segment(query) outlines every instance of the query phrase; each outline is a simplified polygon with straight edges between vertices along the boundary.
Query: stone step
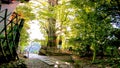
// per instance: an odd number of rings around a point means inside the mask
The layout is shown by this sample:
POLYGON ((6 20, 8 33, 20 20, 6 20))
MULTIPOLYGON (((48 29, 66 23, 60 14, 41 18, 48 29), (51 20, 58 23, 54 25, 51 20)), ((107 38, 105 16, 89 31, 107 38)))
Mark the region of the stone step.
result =
POLYGON ((42 61, 47 64, 53 66, 51 65, 55 65, 55 61, 50 59, 47 57, 45 58, 39 59, 42 61))

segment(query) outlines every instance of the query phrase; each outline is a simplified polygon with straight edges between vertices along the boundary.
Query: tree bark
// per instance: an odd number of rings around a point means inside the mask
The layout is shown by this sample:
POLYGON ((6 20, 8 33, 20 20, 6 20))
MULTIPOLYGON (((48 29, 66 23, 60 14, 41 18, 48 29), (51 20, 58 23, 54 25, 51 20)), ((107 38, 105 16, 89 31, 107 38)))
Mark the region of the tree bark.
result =
POLYGON ((48 2, 51 6, 55 7, 53 6, 58 5, 58 0, 48 0, 48 2))
MULTIPOLYGON (((48 24, 49 22, 48 29, 48 41, 47 45, 50 47, 57 47, 56 40, 57 38, 55 24, 56 26, 56 19, 52 17, 51 17, 49 18, 48 19, 48 24)), ((48 0, 48 3, 51 4, 49 5, 53 7, 58 4, 58 0, 48 0)), ((49 8, 50 12, 55 11, 50 9, 49 8)))

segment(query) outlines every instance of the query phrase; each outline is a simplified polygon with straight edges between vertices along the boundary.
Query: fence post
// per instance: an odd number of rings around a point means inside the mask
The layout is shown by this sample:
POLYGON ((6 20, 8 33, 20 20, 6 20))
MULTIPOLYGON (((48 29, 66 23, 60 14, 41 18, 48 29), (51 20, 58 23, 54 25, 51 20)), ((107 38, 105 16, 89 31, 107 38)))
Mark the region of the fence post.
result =
POLYGON ((9 44, 8 40, 7 29, 7 13, 8 9, 5 9, 5 13, 4 22, 5 34, 5 36, 6 44, 10 53, 10 56, 8 57, 12 57, 12 55, 9 44))

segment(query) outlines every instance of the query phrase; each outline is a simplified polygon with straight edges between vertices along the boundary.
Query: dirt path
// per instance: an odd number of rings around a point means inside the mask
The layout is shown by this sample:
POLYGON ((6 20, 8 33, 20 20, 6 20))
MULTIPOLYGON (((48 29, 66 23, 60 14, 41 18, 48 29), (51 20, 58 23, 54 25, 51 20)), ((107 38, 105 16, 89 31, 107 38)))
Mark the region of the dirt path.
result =
POLYGON ((27 68, 55 68, 52 66, 50 66, 38 59, 27 59, 26 58, 25 63, 27 66, 27 68))
MULTIPOLYGON (((31 54, 30 53, 29 58, 25 59, 25 63, 27 66, 27 68, 74 68, 70 63, 64 62, 57 59, 46 56, 42 56, 35 54, 31 54)), ((63 56, 62 58, 64 58, 63 56)))

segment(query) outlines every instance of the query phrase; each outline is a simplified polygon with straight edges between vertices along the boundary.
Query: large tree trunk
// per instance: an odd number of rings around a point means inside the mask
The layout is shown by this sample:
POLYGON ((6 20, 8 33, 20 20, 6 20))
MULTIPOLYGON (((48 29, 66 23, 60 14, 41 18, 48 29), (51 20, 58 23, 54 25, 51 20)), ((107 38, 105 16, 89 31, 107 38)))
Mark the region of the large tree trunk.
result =
POLYGON ((57 39, 55 26, 56 20, 53 18, 49 18, 48 20, 49 24, 48 37, 48 46, 51 47, 56 47, 56 39, 57 39))
POLYGON ((48 2, 51 6, 55 7, 54 6, 58 4, 58 0, 48 0, 48 2))
MULTIPOLYGON (((56 19, 51 17, 47 19, 49 20, 48 21, 49 25, 47 26, 49 26, 48 29, 49 27, 48 32, 48 46, 51 47, 56 47, 57 46, 56 41, 57 38, 56 33, 55 24, 56 26, 56 19)), ((49 5, 53 7, 58 4, 58 0, 48 0, 48 3, 51 4, 49 5)), ((50 9, 49 8, 50 12, 55 11, 50 9)))
MULTIPOLYGON (((48 20, 48 32, 47 30, 48 37, 47 48, 47 52, 50 52, 51 50, 52 53, 57 51, 54 50, 57 50, 57 41, 56 43, 57 38, 55 24, 56 26, 56 19, 52 17, 49 17, 48 20)), ((49 5, 53 7, 58 4, 58 0, 48 0, 48 3, 51 4, 49 5)), ((51 14, 54 10, 53 11, 50 7, 49 9, 49 10, 51 14)))

